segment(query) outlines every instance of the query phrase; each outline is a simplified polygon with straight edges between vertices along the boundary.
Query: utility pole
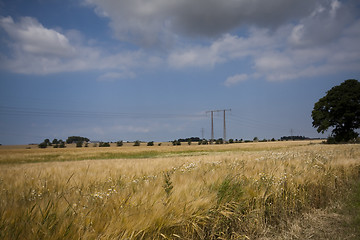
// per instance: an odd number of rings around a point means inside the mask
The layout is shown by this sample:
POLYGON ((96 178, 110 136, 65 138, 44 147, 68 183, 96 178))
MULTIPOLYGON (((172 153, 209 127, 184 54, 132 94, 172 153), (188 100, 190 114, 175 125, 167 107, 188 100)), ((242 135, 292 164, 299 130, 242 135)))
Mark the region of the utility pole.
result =
POLYGON ((211 139, 210 144, 212 144, 214 139, 214 134, 213 119, 213 112, 215 111, 211 111, 211 139))
POLYGON ((213 117, 213 113, 216 112, 223 112, 223 118, 224 116, 223 121, 224 121, 223 124, 223 139, 225 143, 226 141, 226 116, 225 118, 226 111, 231 111, 231 109, 224 109, 222 110, 212 110, 205 112, 207 113, 211 112, 211 144, 214 140, 214 134, 213 117))
POLYGON ((226 141, 226 127, 225 112, 227 111, 231 111, 231 109, 224 109, 223 112, 223 121, 224 119, 223 126, 223 140, 225 144, 226 141))
POLYGON ((211 114, 211 135, 210 144, 212 144, 214 139, 214 133, 213 118, 213 113, 218 110, 212 110, 205 112, 208 113, 210 112, 211 114))

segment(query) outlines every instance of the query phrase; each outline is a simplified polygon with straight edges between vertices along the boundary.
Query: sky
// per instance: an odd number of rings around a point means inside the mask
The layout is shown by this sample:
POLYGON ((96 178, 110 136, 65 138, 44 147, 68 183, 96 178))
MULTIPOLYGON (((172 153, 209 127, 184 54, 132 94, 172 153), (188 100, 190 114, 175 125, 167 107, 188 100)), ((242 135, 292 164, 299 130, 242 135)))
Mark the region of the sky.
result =
MULTIPOLYGON (((207 111, 229 109, 226 113, 226 137, 236 139, 277 139, 283 136, 327 137, 331 132, 320 134, 312 126, 311 112, 315 103, 333 87, 348 79, 360 79, 360 3, 356 0, 266 0, 101 0, 0 0, 0 145, 39 143, 46 139, 65 139, 69 136, 83 136, 95 141, 166 141, 189 137, 211 138, 211 114, 207 111)), ((214 116, 214 138, 223 138, 223 112, 216 112, 214 116)))

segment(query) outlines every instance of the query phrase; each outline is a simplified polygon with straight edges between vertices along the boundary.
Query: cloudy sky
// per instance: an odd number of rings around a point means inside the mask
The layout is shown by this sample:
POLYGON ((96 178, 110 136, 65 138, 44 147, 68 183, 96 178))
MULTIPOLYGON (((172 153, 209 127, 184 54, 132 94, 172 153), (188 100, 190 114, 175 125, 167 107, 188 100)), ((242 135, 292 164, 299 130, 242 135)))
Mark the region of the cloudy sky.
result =
MULTIPOLYGON (((210 110, 232 109, 226 115, 227 137, 236 139, 277 138, 293 134, 311 137, 326 137, 329 133, 320 136, 312 126, 311 113, 314 103, 332 87, 350 78, 360 79, 360 10, 359 1, 321 0, 196 0, 0 0, 0 144, 18 144, 37 143, 46 138, 65 138, 72 135, 80 135, 95 140, 109 141, 124 140, 165 141, 193 136, 210 138, 210 110)), ((215 138, 223 137, 222 125, 223 115, 217 112, 214 116, 215 138)))

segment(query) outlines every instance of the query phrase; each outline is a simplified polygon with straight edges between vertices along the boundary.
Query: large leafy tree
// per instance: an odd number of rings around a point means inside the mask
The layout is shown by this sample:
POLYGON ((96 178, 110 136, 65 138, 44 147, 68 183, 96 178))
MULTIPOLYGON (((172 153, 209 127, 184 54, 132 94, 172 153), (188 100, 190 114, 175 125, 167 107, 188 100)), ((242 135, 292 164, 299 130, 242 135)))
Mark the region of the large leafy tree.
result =
POLYGON ((336 142, 345 142, 357 138, 359 134, 355 131, 360 127, 360 82, 354 79, 349 79, 329 90, 325 96, 315 103, 312 113, 313 122, 312 123, 319 133, 323 133, 331 127, 333 128, 332 135, 335 139, 336 142))

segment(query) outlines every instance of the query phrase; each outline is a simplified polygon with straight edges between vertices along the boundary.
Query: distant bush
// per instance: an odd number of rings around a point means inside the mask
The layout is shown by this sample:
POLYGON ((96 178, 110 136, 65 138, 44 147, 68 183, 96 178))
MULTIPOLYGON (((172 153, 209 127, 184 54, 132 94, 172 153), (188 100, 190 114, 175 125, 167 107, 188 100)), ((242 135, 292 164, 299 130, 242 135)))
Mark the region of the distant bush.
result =
POLYGON ((177 140, 181 142, 187 142, 189 141, 194 142, 198 142, 202 140, 198 137, 192 137, 188 138, 181 138, 177 140))
POLYGON ((42 148, 47 148, 48 144, 45 142, 43 142, 37 145, 39 146, 37 147, 42 148))
POLYGON ((215 143, 218 144, 223 144, 224 142, 222 138, 218 138, 220 139, 217 139, 215 143))
POLYGON ((56 143, 58 144, 53 145, 53 148, 65 148, 66 146, 65 147, 65 142, 61 140, 60 140, 56 143))
POLYGON ((123 141, 117 141, 116 144, 117 147, 123 146, 123 141))
POLYGON ((83 143, 82 141, 78 141, 77 143, 76 141, 76 147, 79 147, 77 148, 82 147, 83 143))
POLYGON ((78 136, 71 136, 67 138, 66 143, 69 144, 76 142, 87 142, 91 141, 87 138, 78 136))
POLYGON ((284 136, 280 138, 281 141, 296 140, 306 140, 310 138, 303 136, 284 136))
POLYGON ((178 140, 173 140, 175 141, 172 141, 173 146, 180 146, 181 144, 182 143, 178 140))
POLYGON ((231 144, 235 142, 234 141, 233 139, 229 139, 229 143, 231 144))
MULTIPOLYGON (((41 148, 47 148, 49 146, 53 146, 53 148, 65 148, 65 142, 62 140, 53 139, 53 141, 48 140, 50 139, 45 139, 42 143, 38 144, 38 147, 41 148)), ((35 144, 29 144, 32 145, 37 145, 35 144)))
POLYGON ((147 146, 154 146, 154 142, 152 141, 150 142, 149 143, 148 141, 147 146))
POLYGON ((140 146, 140 142, 141 141, 137 140, 135 141, 133 146, 140 146))
POLYGON ((110 143, 108 142, 100 142, 99 145, 99 147, 110 147, 110 143))

